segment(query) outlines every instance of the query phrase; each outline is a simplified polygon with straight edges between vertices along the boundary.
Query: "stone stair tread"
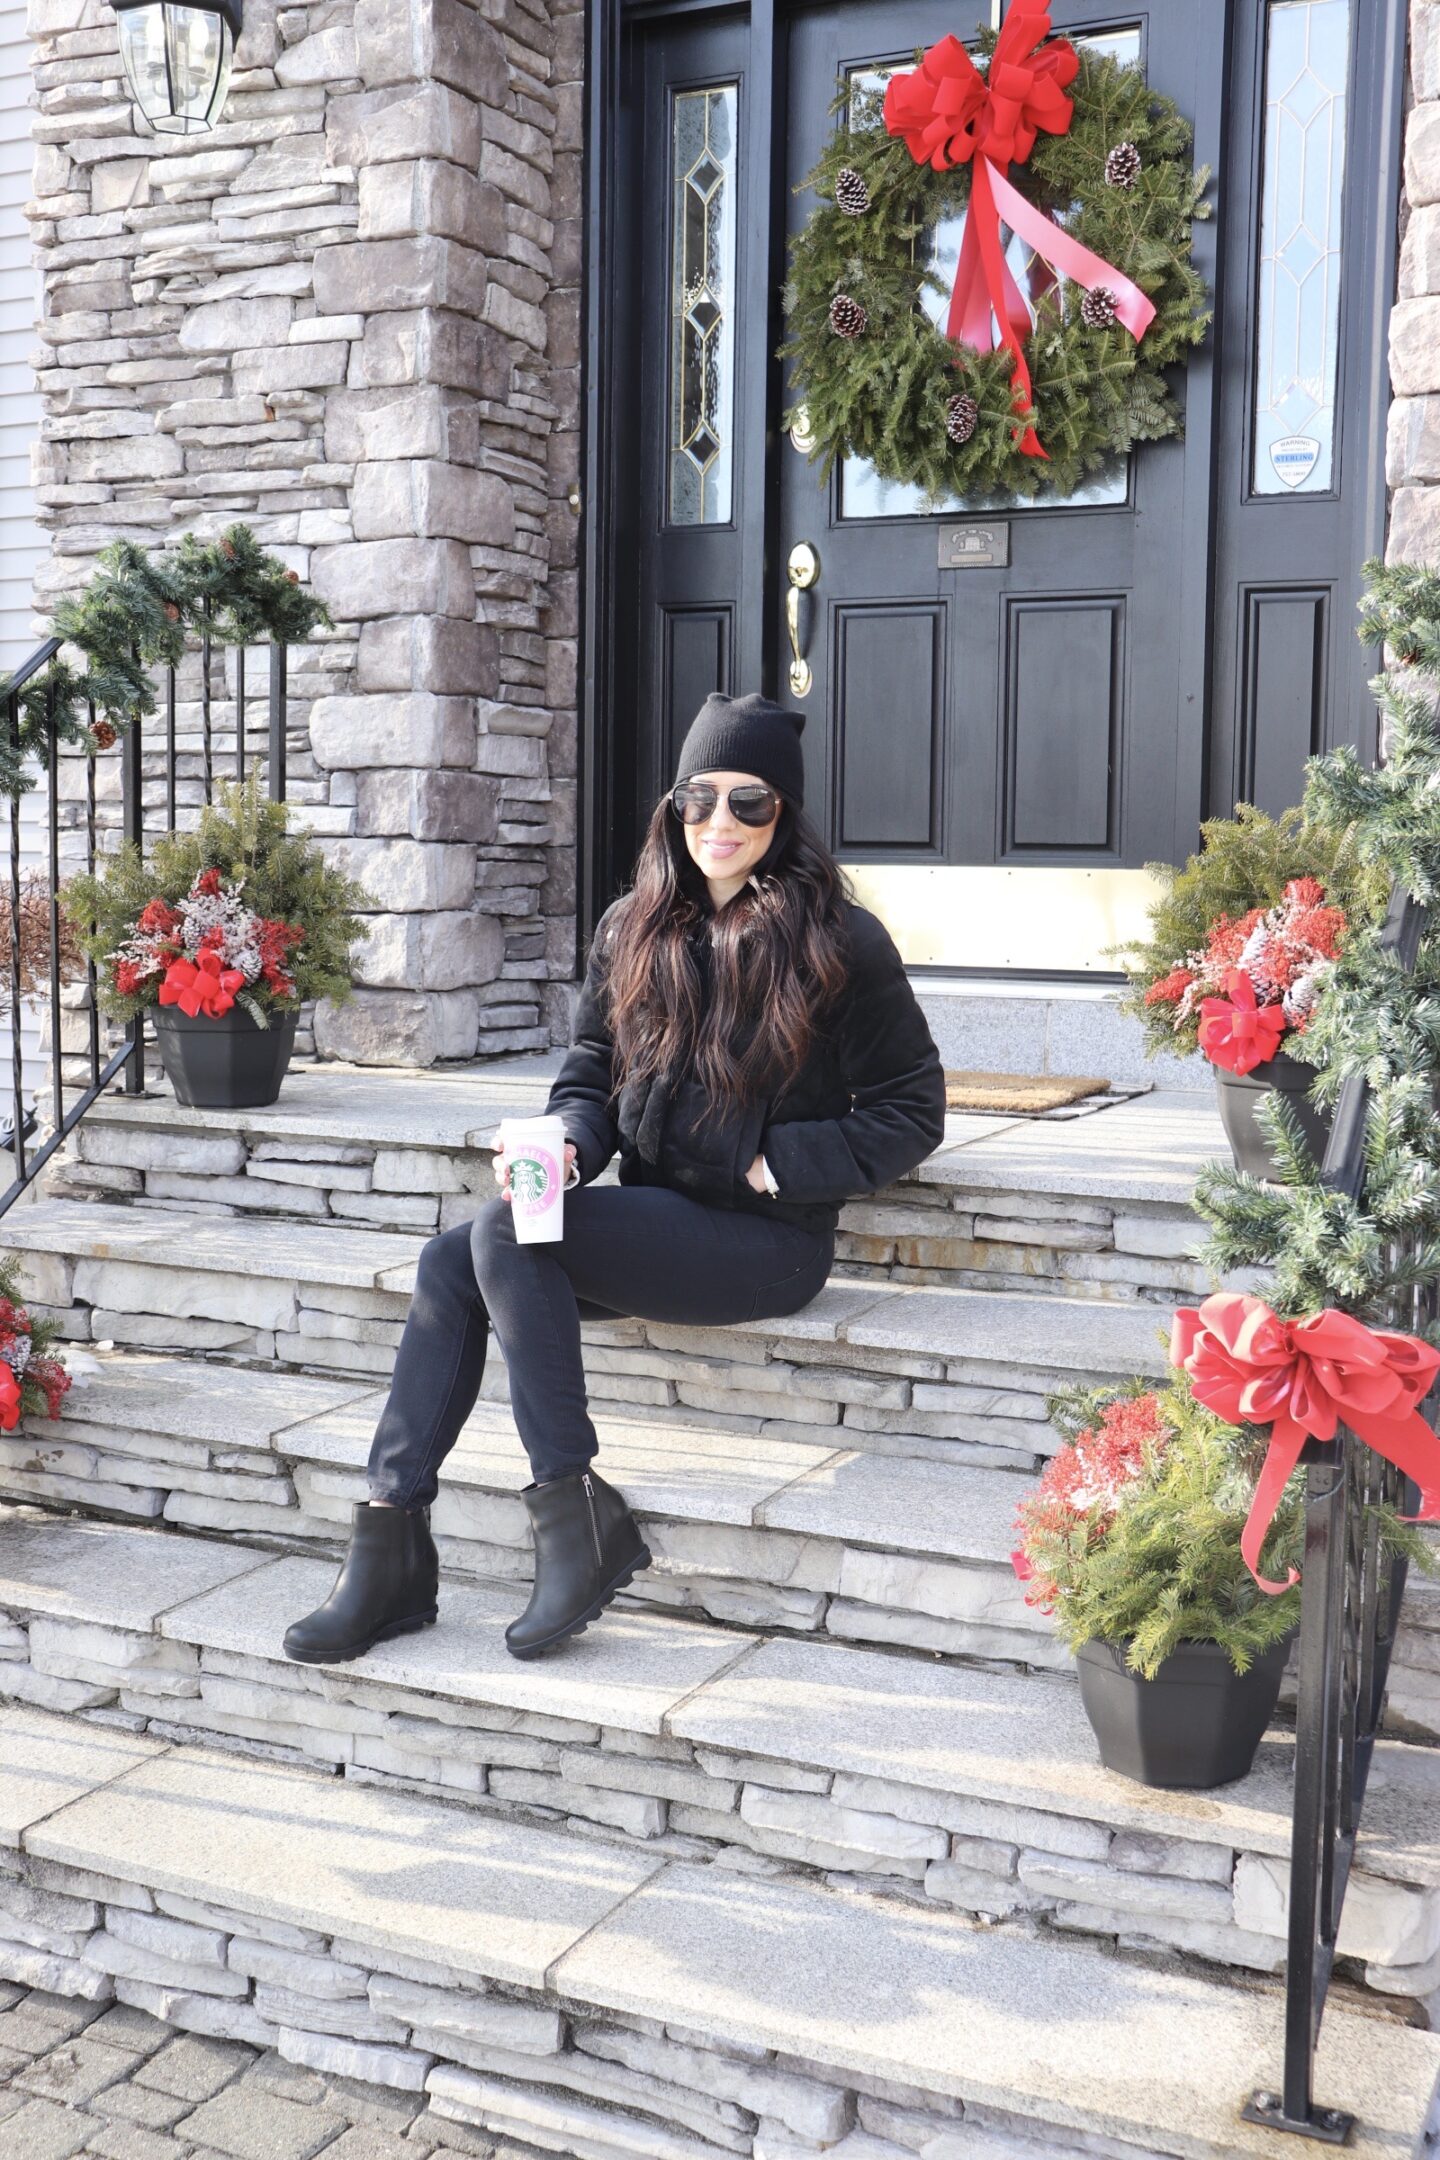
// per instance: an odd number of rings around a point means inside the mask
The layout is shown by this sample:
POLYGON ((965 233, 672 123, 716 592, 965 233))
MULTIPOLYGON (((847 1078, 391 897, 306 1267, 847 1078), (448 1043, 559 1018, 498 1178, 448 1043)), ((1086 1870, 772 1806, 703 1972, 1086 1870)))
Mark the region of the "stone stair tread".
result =
POLYGON ((185 1268, 189 1272, 225 1273, 360 1288, 410 1288, 422 1238, 398 1232, 278 1219, 255 1221, 61 1200, 48 1200, 12 1210, 7 1222, 7 1244, 21 1252, 51 1252, 78 1259, 123 1260, 185 1268))
MULTIPOLYGON (((449 1579, 443 1583, 441 1624, 376 1646, 360 1664, 326 1669, 377 1687, 390 1686, 472 1703, 656 1738, 670 1710, 752 1649, 752 1640, 738 1633, 654 1612, 615 1610, 568 1645, 564 1657, 519 1662, 504 1649, 504 1629, 524 1604, 525 1590, 449 1579)), ((317 1606, 335 1581, 333 1563, 288 1556, 167 1612, 158 1623, 165 1639, 275 1663, 288 1684, 303 1685, 307 1673, 284 1659, 279 1646, 288 1623, 317 1606)))
POLYGON ((4 1702, 0 1704, 0 1848, 18 1849, 25 1828, 163 1751, 167 1743, 147 1735, 127 1733, 29 1708, 22 1704, 4 1702))
MULTIPOLYGON (((980 1364, 1039 1364, 1090 1373, 1164 1372, 1166 1359, 1160 1336, 1167 1315, 1152 1305, 985 1290, 915 1287, 887 1282, 832 1279, 812 1302, 790 1317, 737 1323, 739 1333, 797 1340, 851 1342, 862 1348, 917 1350, 980 1364)), ((402 1233, 336 1224, 179 1215, 55 1199, 11 1211, 7 1240, 17 1251, 54 1253, 68 1258, 122 1261, 262 1279, 406 1292, 413 1288, 415 1264, 424 1239, 402 1233)))
POLYGON ((1228 1156, 1228 1146, 1212 1096, 1170 1089, 1142 1095, 1091 1117, 1057 1122, 1032 1119, 1007 1122, 1004 1129, 961 1142, 959 1152, 947 1140, 914 1175, 919 1183, 957 1183, 967 1188, 1093 1196, 1112 1201, 1188 1204, 1195 1177, 1209 1160, 1228 1156))
MULTIPOLYGON (((1067 1812, 1124 1829, 1290 1857, 1293 1735, 1270 1733, 1249 1776, 1213 1791, 1193 1792, 1146 1787, 1102 1768, 1077 1690, 1067 1678, 932 1663, 913 1655, 773 1637, 707 1684, 666 1719, 666 1732, 711 1748, 825 1768, 872 1781, 868 1805, 884 1807, 884 1787, 915 1787, 1057 1814, 1067 1812)), ((1415 1884, 1440 1885, 1440 1757, 1430 1750, 1384 1740, 1377 1743, 1361 1832, 1362 1865, 1367 1872, 1415 1884)))
MULTIPOLYGON (((602 1449, 601 1468, 639 1511, 748 1527, 758 1521, 760 1508, 794 1481, 831 1462, 838 1452, 833 1444, 814 1444, 657 1419, 627 1418, 622 1411, 595 1410, 594 1420, 602 1449)), ((473 1411, 443 1469, 444 1483, 518 1495, 531 1475, 507 1405, 482 1401, 473 1411)), ((285 1451, 301 1459, 360 1471, 386 1395, 384 1390, 367 1393, 292 1426, 286 1434, 285 1451)))
MULTIPOLYGON (((857 1544, 994 1564, 1009 1554, 1015 1505, 1029 1483, 1016 1474, 919 1458, 874 1455, 825 1442, 818 1445, 686 1425, 682 1416, 641 1420, 601 1411, 595 1417, 604 1467, 640 1512, 833 1538, 857 1544)), ((89 1438, 119 1423, 178 1437, 220 1435, 296 1459, 362 1473, 385 1391, 142 1353, 117 1353, 98 1358, 95 1378, 72 1392, 54 1432, 89 1438)), ((529 1473, 507 1406, 479 1403, 445 1465, 446 1485, 518 1495, 529 1473)), ((517 1542, 526 1536, 517 1516, 517 1542)))
POLYGON ((1012 1364, 1111 1373, 1164 1373, 1168 1361, 1161 1334, 1168 1331, 1168 1313, 1158 1305, 1059 1298, 1002 1291, 897 1287, 841 1321, 841 1339, 861 1347, 935 1352, 977 1364, 1012 1364))
MULTIPOLYGON (((1293 1743, 1288 1733, 1272 1732, 1247 1778, 1210 1793, 1143 1787, 1102 1768, 1075 1686, 1066 1678, 936 1663, 910 1654, 814 1641, 756 1637, 665 1614, 615 1610, 557 1657, 522 1664, 505 1651, 502 1631, 519 1606, 518 1588, 445 1579, 437 1627, 375 1647, 361 1664, 304 1669, 283 1659, 283 1629, 322 1600, 334 1578, 333 1562, 240 1550, 180 1533, 0 1514, 0 1609, 131 1629, 265 1664, 287 1689, 363 1682, 369 1692, 423 1693, 461 1704, 688 1742, 746 1759, 833 1772, 865 1783, 850 1792, 850 1805, 907 1815, 907 1793, 920 1792, 1108 1824, 1111 1828, 1289 1858, 1293 1743)), ((1361 1865, 1368 1874, 1414 1885, 1440 1886, 1440 1756, 1384 1740, 1377 1745, 1362 1832, 1361 1865)))
POLYGON ((63 1416, 52 1429, 60 1432, 102 1426, 265 1450, 288 1427, 335 1412, 358 1397, 373 1401, 373 1391, 362 1378, 348 1381, 276 1369, 238 1367, 184 1358, 130 1353, 99 1355, 92 1372, 66 1396, 63 1416))
MULTIPOLYGON (((789 1880, 747 1877, 469 1812, 432 1800, 183 1745, 150 1748, 46 1714, 0 1710, 0 1755, 12 1784, 8 1818, 26 1854, 274 1923, 311 1928, 393 1957, 419 1958, 474 1978, 538 1990, 588 2009, 646 2017, 719 2045, 750 2046, 1010 2112, 1026 2121, 1195 2156, 1279 2160, 1284 2141, 1236 2119, 1239 2101, 1278 2072, 1283 2014, 1281 1997, 1019 1933, 978 1929, 955 1917, 789 1880)), ((1357 2014, 1336 2001, 1326 2016, 1316 2075, 1322 2100, 1360 2117, 1352 2152, 1371 2160, 1416 2152, 1440 2068, 1440 2037, 1357 2014)))
MULTIPOLYGON (((1165 1090, 1139 1096, 1090 1117, 1059 1122, 980 1113, 949 1113, 943 1143, 907 1181, 997 1193, 1041 1191, 1149 1204, 1187 1206, 1195 1173, 1228 1149, 1212 1096, 1204 1092, 1165 1090)), ((533 1076, 517 1070, 498 1073, 486 1063, 442 1072, 400 1069, 384 1072, 330 1065, 293 1067, 275 1105, 241 1111, 188 1109, 163 1092, 136 1099, 115 1091, 94 1106, 89 1122, 213 1133, 242 1133, 255 1140, 479 1150, 491 1148, 500 1119, 543 1109, 555 1061, 542 1057, 533 1076)))

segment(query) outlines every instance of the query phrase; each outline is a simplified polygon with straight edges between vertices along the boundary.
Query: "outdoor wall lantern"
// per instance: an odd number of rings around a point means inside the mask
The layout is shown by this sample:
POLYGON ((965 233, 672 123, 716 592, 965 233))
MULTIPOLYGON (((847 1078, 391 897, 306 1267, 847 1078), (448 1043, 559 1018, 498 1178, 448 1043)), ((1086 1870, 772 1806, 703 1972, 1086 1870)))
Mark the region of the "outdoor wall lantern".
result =
POLYGON ((241 0, 201 0, 201 4, 180 4, 180 0, 110 0, 118 19, 120 54, 132 96, 151 128, 158 133, 188 135, 208 132, 218 121, 228 90, 234 44, 241 30, 241 0))

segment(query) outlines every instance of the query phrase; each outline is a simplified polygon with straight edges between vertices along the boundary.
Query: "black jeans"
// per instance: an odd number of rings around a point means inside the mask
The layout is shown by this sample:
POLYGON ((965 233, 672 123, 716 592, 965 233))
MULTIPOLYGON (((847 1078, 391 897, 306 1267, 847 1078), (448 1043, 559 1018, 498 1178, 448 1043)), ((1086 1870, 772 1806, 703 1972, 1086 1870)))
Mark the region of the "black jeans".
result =
POLYGON ((491 1324, 507 1357, 513 1414, 537 1480, 581 1471, 597 1453, 598 1442, 587 1408, 579 1321, 621 1315, 681 1325, 723 1325, 795 1312, 822 1289, 833 1261, 834 1236, 729 1208, 711 1207, 665 1188, 589 1186, 565 1194, 563 1239, 551 1243, 518 1245, 508 1204, 497 1197, 475 1219, 432 1238, 421 1252, 416 1289, 369 1459, 369 1495, 408 1507, 428 1505, 436 1496, 438 1471, 478 1398, 491 1324))

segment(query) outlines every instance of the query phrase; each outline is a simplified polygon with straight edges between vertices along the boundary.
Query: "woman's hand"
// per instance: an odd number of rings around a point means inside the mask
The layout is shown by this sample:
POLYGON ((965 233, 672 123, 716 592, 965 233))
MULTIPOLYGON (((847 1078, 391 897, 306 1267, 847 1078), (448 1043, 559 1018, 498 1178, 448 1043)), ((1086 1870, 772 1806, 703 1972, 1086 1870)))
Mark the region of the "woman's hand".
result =
MULTIPOLYGON (((504 1146, 497 1146, 493 1159, 493 1173, 500 1188, 500 1196, 508 1205, 512 1200, 508 1159, 504 1146)), ((571 1169, 577 1158, 577 1150, 574 1144, 567 1142, 564 1149, 564 1181, 567 1188, 570 1182, 571 1169)))
POLYGON ((763 1194, 768 1191, 763 1169, 763 1157, 758 1153, 746 1174, 746 1182, 754 1190, 763 1194))

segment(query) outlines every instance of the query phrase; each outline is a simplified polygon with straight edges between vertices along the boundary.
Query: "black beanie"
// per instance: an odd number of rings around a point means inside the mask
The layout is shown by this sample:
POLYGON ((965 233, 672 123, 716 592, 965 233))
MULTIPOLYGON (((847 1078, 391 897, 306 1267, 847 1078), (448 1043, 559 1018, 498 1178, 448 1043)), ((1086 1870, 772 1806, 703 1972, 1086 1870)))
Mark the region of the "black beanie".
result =
POLYGON ((676 786, 698 773, 722 770, 750 773, 771 785, 785 802, 799 809, 803 802, 803 763, 800 740, 805 715, 783 709, 755 692, 733 700, 717 692, 710 694, 684 739, 677 766, 676 786))

